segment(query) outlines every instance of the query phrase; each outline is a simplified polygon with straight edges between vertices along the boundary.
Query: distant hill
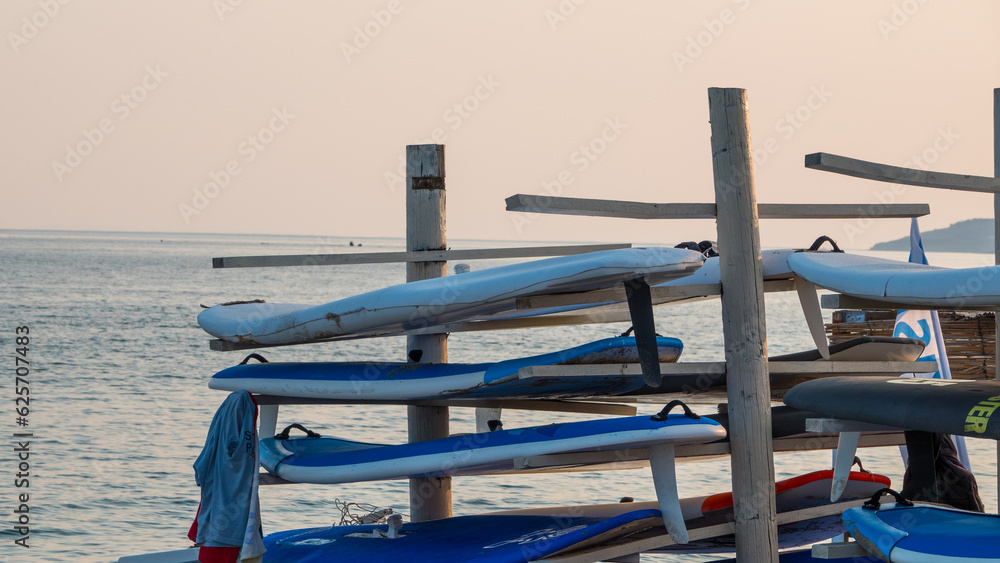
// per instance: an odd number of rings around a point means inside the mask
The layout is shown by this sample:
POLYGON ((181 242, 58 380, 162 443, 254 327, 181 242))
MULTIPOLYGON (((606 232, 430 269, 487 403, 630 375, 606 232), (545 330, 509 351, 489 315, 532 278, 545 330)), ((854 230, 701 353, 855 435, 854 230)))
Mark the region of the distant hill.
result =
MULTIPOLYGON (((955 252, 994 253, 994 232, 993 219, 981 218, 967 220, 955 223, 948 227, 921 233, 924 249, 929 252, 955 252)), ((875 244, 870 250, 908 251, 910 247, 909 237, 875 244)))

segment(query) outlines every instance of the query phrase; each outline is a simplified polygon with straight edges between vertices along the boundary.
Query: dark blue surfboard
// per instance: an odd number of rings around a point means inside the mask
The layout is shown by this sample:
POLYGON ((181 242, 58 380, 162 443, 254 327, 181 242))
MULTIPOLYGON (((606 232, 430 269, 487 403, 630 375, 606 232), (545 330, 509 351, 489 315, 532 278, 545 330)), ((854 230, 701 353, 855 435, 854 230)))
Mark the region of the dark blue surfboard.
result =
MULTIPOLYGON (((518 369, 531 366, 585 364, 622 364, 639 362, 635 338, 615 336, 556 352, 492 363, 462 364, 444 364, 337 362, 246 363, 228 368, 215 374, 209 382, 209 388, 232 391, 245 390, 258 394, 366 401, 401 401, 427 399, 498 398, 573 398, 618 394, 638 389, 645 384, 641 376, 611 375, 577 376, 570 378, 518 379, 518 369)), ((683 343, 675 338, 657 337, 657 353, 661 363, 676 362, 683 349, 683 343)))
POLYGON ((784 395, 784 402, 793 407, 835 417, 921 431, 1000 440, 1000 382, 989 380, 953 380, 918 378, 831 377, 807 382, 795 386, 784 395))
POLYGON ((393 562, 452 562, 515 563, 535 561, 562 551, 578 549, 591 544, 605 541, 660 524, 659 510, 641 510, 607 518, 579 517, 556 518, 545 516, 465 516, 403 525, 398 538, 373 537, 373 533, 388 531, 388 525, 336 526, 280 532, 266 536, 264 563, 393 562))

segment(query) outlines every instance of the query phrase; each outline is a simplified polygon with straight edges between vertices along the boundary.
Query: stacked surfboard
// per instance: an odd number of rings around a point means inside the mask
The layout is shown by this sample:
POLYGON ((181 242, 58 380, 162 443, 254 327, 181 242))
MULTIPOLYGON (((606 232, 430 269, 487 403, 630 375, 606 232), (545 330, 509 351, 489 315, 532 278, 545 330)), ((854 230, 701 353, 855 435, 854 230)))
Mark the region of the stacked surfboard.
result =
MULTIPOLYGON (((688 542, 685 521, 675 482, 674 446, 725 439, 725 429, 716 421, 687 414, 664 414, 660 417, 628 417, 486 432, 411 444, 375 444, 319 435, 267 437, 261 441, 262 466, 284 480, 308 483, 345 483, 361 481, 512 472, 515 458, 638 448, 648 449, 657 503, 652 507, 560 519, 557 527, 533 519, 540 515, 516 514, 459 518, 443 523, 408 524, 395 531, 376 527, 344 527, 288 532, 268 536, 270 557, 277 561, 308 561, 334 557, 350 561, 350 554, 398 556, 437 552, 446 542, 459 560, 528 561, 640 531, 659 519, 679 545, 688 542), (473 540, 452 538, 455 530, 482 530, 473 540), (507 549, 531 544, 538 538, 546 538, 546 549, 507 549), (372 538, 392 535, 385 543, 372 538)), ((208 308, 197 319, 208 333, 224 341, 258 347, 368 337, 445 331, 451 323, 564 313, 585 307, 622 306, 613 302, 551 307, 526 312, 517 309, 518 299, 613 288, 640 278, 650 285, 706 287, 719 283, 718 260, 679 249, 636 248, 549 259, 394 286, 317 306, 258 302, 229 303, 208 308)), ((524 398, 569 398, 670 392, 672 382, 653 390, 636 376, 588 376, 540 383, 520 376, 524 367, 551 365, 634 363, 640 361, 634 339, 621 337, 585 344, 559 352, 489 364, 352 363, 287 363, 247 362, 215 374, 210 384, 212 388, 290 397, 311 397, 356 402, 524 398)), ((772 280, 798 277, 825 288, 871 299, 940 305, 938 284, 953 282, 956 275, 828 252, 772 251, 765 255, 765 277, 772 280)), ((678 340, 659 337, 655 352, 661 363, 676 361, 683 347, 678 340)), ((1000 291, 989 288, 974 300, 976 304, 1000 302, 1000 291)), ((902 344, 870 341, 861 344, 871 349, 902 344)), ((698 289, 678 295, 697 298, 698 289)))

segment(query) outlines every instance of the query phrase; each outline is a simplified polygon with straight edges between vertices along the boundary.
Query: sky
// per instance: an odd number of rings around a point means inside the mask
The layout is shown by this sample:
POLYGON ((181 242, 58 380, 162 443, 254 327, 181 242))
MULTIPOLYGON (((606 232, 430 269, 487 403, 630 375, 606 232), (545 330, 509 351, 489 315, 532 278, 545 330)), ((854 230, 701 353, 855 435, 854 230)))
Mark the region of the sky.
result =
MULTIPOLYGON (((682 1, 514 0, 501 2, 376 0, 366 1, 164 0, 157 1, 5 0, 0 6, 3 136, 0 142, 1 229, 35 229, 284 234, 357 237, 405 236, 405 199, 402 164, 407 144, 439 143, 446 145, 447 226, 449 239, 673 243, 716 238, 713 220, 635 220, 510 213, 504 198, 519 193, 666 203, 714 201, 707 88, 747 89, 758 201, 780 203, 930 203, 931 213, 919 223, 924 231, 992 213, 991 195, 895 186, 803 168, 803 155, 821 151, 899 166, 993 176, 993 89, 1000 86, 1000 3, 982 1, 878 0, 823 2, 743 0, 682 1)), ((763 220, 760 233, 764 247, 803 246, 824 233, 853 249, 908 235, 909 220, 763 220)))

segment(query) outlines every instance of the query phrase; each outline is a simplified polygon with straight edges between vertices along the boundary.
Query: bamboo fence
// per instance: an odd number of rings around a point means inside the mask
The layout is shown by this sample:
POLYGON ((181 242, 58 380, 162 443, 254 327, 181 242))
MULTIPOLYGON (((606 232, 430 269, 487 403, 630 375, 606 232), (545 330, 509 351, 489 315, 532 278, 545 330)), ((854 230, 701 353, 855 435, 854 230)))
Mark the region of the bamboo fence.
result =
MULTIPOLYGON (((996 341, 995 318, 993 312, 942 312, 939 315, 944 341, 952 376, 956 379, 995 379, 995 357, 996 341)), ((893 336, 896 311, 874 311, 843 310, 833 312, 833 322, 825 326, 831 345, 862 336, 893 336)))

